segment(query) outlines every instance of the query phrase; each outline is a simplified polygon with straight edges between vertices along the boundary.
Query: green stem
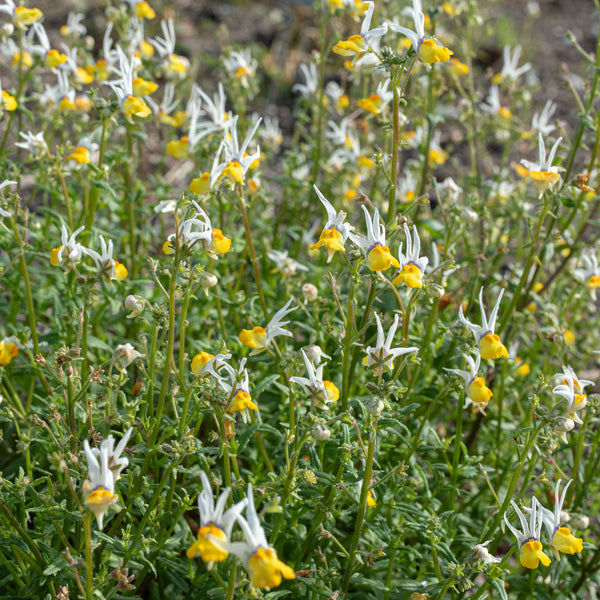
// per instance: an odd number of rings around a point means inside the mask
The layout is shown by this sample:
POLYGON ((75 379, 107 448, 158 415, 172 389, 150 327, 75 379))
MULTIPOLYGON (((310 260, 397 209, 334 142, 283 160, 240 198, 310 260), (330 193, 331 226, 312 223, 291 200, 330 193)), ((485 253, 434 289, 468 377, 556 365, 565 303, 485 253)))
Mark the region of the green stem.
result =
POLYGON ((86 600, 92 600, 93 596, 93 549, 91 533, 91 524, 92 514, 88 512, 88 513, 84 515, 84 525, 86 565, 86 585, 85 583, 86 600))
POLYGON ((348 564, 342 584, 343 597, 346 598, 352 577, 356 555, 362 532, 363 523, 366 515, 368 495, 372 476, 373 462, 377 436, 377 418, 375 418, 371 426, 370 438, 363 477, 358 510, 352 539, 349 552, 349 559, 348 564))

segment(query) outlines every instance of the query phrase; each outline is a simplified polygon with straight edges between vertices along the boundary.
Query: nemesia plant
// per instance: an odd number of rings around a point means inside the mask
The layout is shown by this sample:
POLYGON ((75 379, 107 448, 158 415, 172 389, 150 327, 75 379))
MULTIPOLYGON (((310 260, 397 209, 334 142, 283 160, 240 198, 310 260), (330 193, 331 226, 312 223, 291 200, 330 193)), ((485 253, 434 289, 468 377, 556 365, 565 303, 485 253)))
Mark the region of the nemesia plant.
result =
POLYGON ((454 0, 323 0, 292 8, 298 26, 291 32, 286 7, 227 2, 210 7, 145 0, 111 0, 67 14, 47 2, 0 0, 0 593, 13 598, 272 599, 404 600, 592 598, 600 582, 597 546, 599 407, 597 391, 600 181, 600 61, 598 35, 600 0, 554 17, 559 6, 513 3, 454 0))

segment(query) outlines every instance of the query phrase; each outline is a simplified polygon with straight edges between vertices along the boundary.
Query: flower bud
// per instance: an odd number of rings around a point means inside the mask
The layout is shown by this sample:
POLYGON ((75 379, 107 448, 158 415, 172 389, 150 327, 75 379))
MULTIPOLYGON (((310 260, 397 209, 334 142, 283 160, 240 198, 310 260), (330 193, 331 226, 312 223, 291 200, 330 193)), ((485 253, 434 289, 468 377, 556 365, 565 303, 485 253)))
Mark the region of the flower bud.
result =
POLYGON ((373 397, 364 402, 364 406, 367 413, 371 415, 376 416, 380 415, 384 408, 384 403, 377 398, 373 397))
POLYGON ((323 357, 330 358, 329 356, 324 353, 320 346, 316 345, 312 345, 305 348, 304 349, 305 354, 314 365, 317 366, 320 364, 323 357))
POLYGON ((313 427, 311 432, 314 440, 319 442, 327 440, 331 435, 331 431, 327 428, 325 424, 320 422, 316 422, 313 427))
POLYGON ((429 286, 428 291, 429 297, 433 302, 440 299, 445 295, 445 290, 443 286, 436 283, 434 283, 429 286))
POLYGON ((570 522, 574 529, 581 530, 589 528, 590 518, 584 515, 578 514, 572 516, 570 522))
POLYGON ((302 291, 305 301, 311 302, 316 300, 318 296, 318 290, 316 286, 310 283, 307 283, 302 286, 302 291))
POLYGON ((575 422, 570 418, 563 419, 556 427, 555 431, 560 434, 567 433, 574 429, 575 422))
POLYGON ((126 317, 130 319, 138 316, 142 312, 144 308, 143 299, 137 296, 132 295, 128 295, 124 301, 124 305, 127 310, 132 312, 126 317))
POLYGON ((208 290, 211 288, 216 286, 218 282, 218 278, 214 274, 208 273, 202 273, 200 277, 200 284, 204 291, 208 297, 208 290))
POLYGON ((11 36, 14 31, 14 27, 12 23, 4 23, 0 29, 0 36, 3 38, 11 36))

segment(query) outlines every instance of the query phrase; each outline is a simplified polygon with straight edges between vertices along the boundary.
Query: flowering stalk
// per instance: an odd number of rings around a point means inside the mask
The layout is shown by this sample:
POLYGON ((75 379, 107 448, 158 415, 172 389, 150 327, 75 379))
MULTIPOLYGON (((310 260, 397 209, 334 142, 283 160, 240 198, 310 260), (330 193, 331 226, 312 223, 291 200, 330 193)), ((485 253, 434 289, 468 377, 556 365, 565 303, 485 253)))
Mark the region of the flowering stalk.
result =
POLYGON ((376 439, 378 417, 374 417, 370 427, 370 436, 364 471, 357 515, 352 539, 349 551, 349 559, 342 585, 343 594, 346 595, 349 587, 353 572, 356 555, 361 536, 363 524, 367 509, 368 494, 372 476, 372 472, 376 439))
POLYGON ((354 298, 355 280, 362 261, 357 260, 352 269, 349 280, 348 298, 346 314, 343 360, 342 367, 342 386, 340 398, 340 411, 345 413, 348 409, 348 404, 350 381, 350 361, 352 353, 352 338, 353 334, 352 329, 354 321, 354 298))
POLYGON ((85 594, 86 600, 92 600, 93 596, 93 546, 91 534, 91 529, 92 513, 89 512, 83 515, 84 526, 85 544, 86 581, 85 586, 85 594))

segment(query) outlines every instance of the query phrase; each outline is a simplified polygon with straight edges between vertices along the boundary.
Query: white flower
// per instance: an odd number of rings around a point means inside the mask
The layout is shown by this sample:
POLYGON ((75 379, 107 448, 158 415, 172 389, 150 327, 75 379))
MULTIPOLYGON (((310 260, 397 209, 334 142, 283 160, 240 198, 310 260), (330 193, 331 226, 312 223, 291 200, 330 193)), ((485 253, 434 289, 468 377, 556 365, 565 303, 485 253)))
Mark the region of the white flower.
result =
POLYGON ((93 259, 98 269, 103 273, 107 275, 109 279, 113 279, 122 280, 126 278, 127 274, 127 269, 118 261, 113 258, 113 242, 109 238, 108 245, 103 236, 100 235, 101 252, 100 254, 91 249, 85 248, 83 251, 93 259))
POLYGON ((284 276, 289 277, 294 276, 297 270, 308 271, 308 268, 289 256, 287 251, 269 250, 267 253, 268 258, 276 263, 276 270, 284 276))
POLYGON ((482 359, 496 359, 502 357, 508 358, 508 351, 495 332, 495 326, 500 303, 504 292, 504 288, 501 289, 497 300, 490 314, 489 321, 486 315, 485 308, 483 302, 483 286, 479 294, 479 301, 481 316, 481 326, 472 323, 464 317, 463 313, 462 306, 459 307, 459 319, 464 325, 470 329, 473 334, 481 355, 482 359))
POLYGON ((300 67, 303 77, 305 83, 297 83, 292 87, 292 91, 297 92, 304 97, 311 96, 317 92, 319 81, 319 75, 316 63, 309 63, 309 65, 301 64, 300 67))
POLYGON ((50 262, 53 266, 64 265, 68 270, 74 267, 80 260, 83 253, 87 253, 90 251, 75 240, 76 236, 84 230, 84 226, 80 227, 70 235, 65 225, 61 224, 61 246, 52 250, 50 262))
POLYGON ((101 443, 100 448, 90 449, 88 441, 84 439, 84 450, 88 465, 89 480, 84 481, 83 487, 84 493, 84 502, 94 514, 97 520, 98 528, 102 529, 104 516, 110 505, 118 501, 118 496, 115 492, 115 483, 121 472, 128 464, 128 460, 120 457, 132 432, 131 427, 123 437, 115 449, 114 446, 114 439, 111 435, 101 443))
POLYGON ((132 295, 128 295, 125 300, 124 303, 125 308, 132 312, 126 317, 129 319, 134 318, 143 312, 145 300, 138 296, 132 295))
POLYGON ((23 139, 23 141, 15 143, 15 146, 25 149, 32 154, 36 159, 48 153, 48 148, 44 138, 44 133, 40 132, 36 134, 29 132, 20 132, 19 134, 23 139))
POLYGON ((290 378, 291 381, 301 386, 306 393, 310 394, 315 403, 318 407, 326 409, 329 402, 335 402, 339 397, 339 390, 332 382, 323 380, 322 374, 325 363, 320 364, 315 368, 303 349, 301 351, 305 365, 308 377, 299 377, 295 376, 290 378))
POLYGON ((239 79, 243 82, 247 82, 247 79, 253 77, 255 73, 258 64, 256 60, 252 57, 250 49, 247 48, 241 51, 232 51, 223 61, 224 65, 230 76, 239 79))
POLYGON ((231 141, 226 137, 221 143, 215 157, 211 171, 210 181, 212 186, 220 179, 225 176, 236 182, 243 184, 245 176, 251 164, 260 158, 260 149, 258 146, 253 154, 247 155, 246 151, 262 120, 257 120, 246 136, 240 147, 238 142, 237 129, 238 116, 237 115, 231 119, 230 129, 231 141))
POLYGON ((600 286, 600 269, 596 255, 592 252, 582 254, 581 258, 583 262, 583 268, 578 268, 574 270, 573 274, 581 281, 586 284, 592 299, 596 301, 596 291, 600 286))
POLYGON ((298 307, 289 308, 292 302, 291 298, 273 317, 269 322, 265 328, 259 327, 255 327, 251 330, 243 329, 239 336, 240 341, 245 345, 253 350, 250 355, 257 354, 265 350, 271 341, 276 337, 280 335, 292 337, 292 333, 282 328, 290 322, 282 320, 298 307))
POLYGON ((543 522, 542 512, 538 510, 539 504, 534 497, 529 513, 529 523, 522 512, 512 499, 511 504, 521 524, 522 532, 511 525, 507 518, 507 513, 504 514, 504 521, 509 529, 517 539, 518 544, 520 551, 520 561, 522 565, 527 568, 533 569, 538 567, 540 560, 544 566, 548 566, 551 562, 550 558, 544 553, 540 538, 541 529, 543 522))
POLYGON ((377 328, 377 338, 375 347, 368 346, 365 351, 367 355, 363 359, 362 364, 370 367, 373 366, 375 371, 378 375, 382 374, 385 370, 393 370, 393 361, 396 357, 419 351, 418 347, 401 347, 391 348, 396 331, 399 324, 399 316, 395 313, 393 323, 389 328, 386 340, 383 327, 379 316, 375 312, 375 317, 377 328))
POLYGON ((587 403, 587 397, 583 389, 589 385, 593 385, 592 381, 582 379, 578 379, 572 367, 564 366, 562 374, 558 374, 554 376, 561 379, 562 383, 553 388, 553 392, 563 398, 567 401, 567 409, 566 411, 568 418, 572 419, 575 423, 582 424, 583 422, 577 413, 586 407, 587 403))
POLYGON ((547 155, 542 133, 538 131, 538 145, 539 159, 537 163, 522 159, 520 163, 529 170, 529 176, 534 182, 539 192, 542 193, 556 184, 560 179, 559 172, 564 171, 564 168, 557 166, 551 166, 558 148, 562 140, 561 136, 554 144, 548 156, 547 155))
POLYGON ((117 346, 113 354, 112 363, 116 365, 119 370, 123 371, 136 359, 145 356, 136 350, 130 343, 125 343, 127 344, 117 346))
POLYGON ((228 544, 228 550, 242 561, 248 571, 252 585, 259 589, 268 589, 280 585, 282 578, 289 579, 295 579, 295 574, 293 570, 278 559, 276 551, 269 545, 257 514, 254 501, 252 485, 248 484, 246 518, 238 515, 237 520, 244 534, 245 542, 236 542, 228 544))
POLYGON ((482 560, 484 566, 501 562, 501 559, 492 555, 488 550, 487 547, 491 540, 475 545, 472 549, 472 556, 477 560, 482 560))
POLYGON ((472 405, 472 413, 479 412, 485 415, 485 409, 493 394, 486 384, 485 380, 478 375, 481 357, 478 353, 475 360, 466 354, 464 357, 469 366, 469 371, 458 369, 452 369, 444 368, 445 371, 459 375, 463 378, 465 385, 465 402, 462 409, 464 409, 472 405))
POLYGON ((495 75, 492 81, 494 83, 507 82, 511 83, 516 81, 520 76, 531 69, 531 65, 527 63, 518 68, 518 64, 521 53, 521 46, 517 44, 511 56, 511 48, 508 46, 504 46, 503 51, 503 57, 504 61, 501 73, 495 75))
POLYGON ((206 473, 201 470, 200 475, 203 487, 198 497, 198 505, 200 524, 196 541, 187 549, 186 554, 190 559, 199 554, 210 570, 214 562, 220 562, 228 556, 227 546, 234 524, 247 504, 246 498, 226 510, 225 505, 231 491, 229 487, 225 488, 215 503, 215 499, 206 473))
POLYGON ((399 263, 401 271, 399 275, 392 281, 396 285, 403 282, 410 288, 423 288, 422 278, 429 261, 427 257, 420 257, 420 240, 416 226, 417 225, 413 225, 413 232, 412 236, 406 223, 404 223, 404 230, 406 238, 406 252, 402 252, 402 242, 399 248, 399 263))
POLYGON ((365 218, 367 232, 367 236, 357 234, 349 233, 349 236, 353 243, 359 247, 364 253, 367 263, 368 268, 372 271, 382 271, 387 269, 392 265, 399 269, 400 264, 397 259, 391 255, 389 249, 386 245, 386 233, 385 226, 380 220, 378 209, 376 207, 372 219, 366 208, 363 204, 362 208, 365 218))
POLYGON ((553 101, 547 100, 541 112, 542 113, 535 112, 532 119, 531 128, 531 133, 539 132, 544 136, 546 136, 556 129, 556 126, 549 122, 556 110, 557 106, 553 101))

